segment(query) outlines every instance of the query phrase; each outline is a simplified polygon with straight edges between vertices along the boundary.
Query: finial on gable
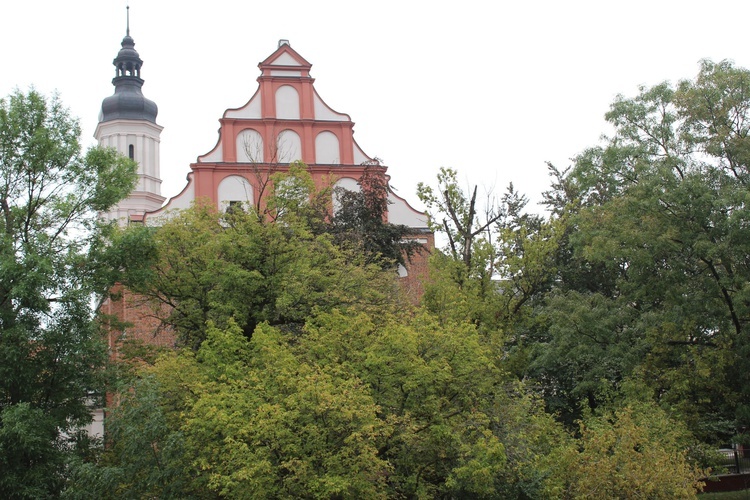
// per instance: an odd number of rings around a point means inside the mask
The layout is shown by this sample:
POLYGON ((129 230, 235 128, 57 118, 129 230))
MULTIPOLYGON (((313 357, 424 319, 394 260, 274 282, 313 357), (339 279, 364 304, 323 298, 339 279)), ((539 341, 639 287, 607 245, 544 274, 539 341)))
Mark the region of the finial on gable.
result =
POLYGON ((278 48, 283 47, 281 46, 286 45, 291 46, 289 40, 287 39, 280 39, 278 42, 278 48))

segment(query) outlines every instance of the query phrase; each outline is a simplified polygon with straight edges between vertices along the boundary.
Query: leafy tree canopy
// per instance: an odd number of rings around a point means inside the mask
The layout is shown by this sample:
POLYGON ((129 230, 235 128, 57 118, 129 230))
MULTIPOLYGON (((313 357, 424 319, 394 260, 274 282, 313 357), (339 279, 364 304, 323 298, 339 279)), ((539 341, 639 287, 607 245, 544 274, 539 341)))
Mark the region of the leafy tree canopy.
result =
MULTIPOLYGON (((553 450, 567 443, 567 437, 531 394, 502 373, 474 328, 467 325, 443 328, 426 316, 353 313, 335 310, 310 317, 301 332, 293 332, 262 323, 249 340, 232 321, 224 330, 211 325, 199 349, 169 353, 144 370, 113 413, 111 444, 97 467, 78 467, 76 482, 90 492, 108 488, 121 498, 150 496, 237 497, 391 498, 402 496, 465 496, 479 498, 513 497, 542 492, 555 462, 548 459, 553 450)), ((74 499, 79 485, 69 491, 74 499)))
POLYGON ((358 246, 338 245, 337 238, 344 233, 331 234, 320 228, 326 224, 324 218, 306 202, 317 195, 306 169, 292 169, 288 175, 278 174, 268 204, 273 210, 274 218, 260 217, 252 211, 234 211, 223 214, 203 203, 177 214, 159 228, 137 228, 120 235, 120 248, 130 248, 144 257, 127 266, 124 282, 130 289, 153 301, 155 312, 176 331, 182 344, 197 349, 206 337, 207 321, 226 328, 231 317, 249 338, 258 324, 263 322, 297 329, 313 311, 337 308, 360 310, 389 309, 400 303, 396 277, 391 268, 383 269, 380 261, 358 246))
POLYGON ((223 215, 201 206, 179 215, 159 229, 124 233, 117 245, 146 249, 140 266, 127 266, 127 285, 158 303, 186 347, 141 368, 114 415, 112 445, 97 464, 79 464, 76 478, 93 492, 104 485, 124 497, 173 496, 569 498, 616 497, 628 491, 649 498, 694 496, 704 473, 695 462, 694 436, 715 446, 748 425, 748 274, 747 102, 750 73, 727 62, 704 62, 696 79, 641 88, 635 98, 617 97, 607 116, 615 132, 601 144, 583 152, 567 170, 549 166, 554 185, 545 195, 549 218, 526 211, 526 198, 512 189, 483 209, 475 190, 463 191, 453 170, 442 169, 436 189, 419 186, 435 229, 445 232, 449 246, 432 257, 433 268, 421 310, 403 308, 388 267, 394 256, 382 250, 394 241, 369 235, 381 219, 384 198, 367 198, 367 190, 341 199, 357 216, 332 221, 318 211, 303 169, 273 180, 266 214, 238 211, 223 215))
POLYGON ((558 263, 559 275, 555 295, 548 303, 545 313, 551 322, 533 367, 535 376, 550 383, 549 394, 574 396, 565 404, 571 412, 574 399, 584 396, 595 400, 596 387, 602 388, 602 368, 608 365, 609 383, 616 387, 627 374, 639 373, 649 382, 663 404, 674 405, 703 440, 725 442, 733 432, 749 425, 743 410, 746 399, 750 273, 748 266, 748 200, 750 72, 727 62, 704 61, 696 79, 641 88, 637 97, 617 97, 606 117, 615 130, 604 144, 581 153, 568 171, 553 170, 557 181, 546 199, 555 214, 572 213, 558 263), (567 371, 560 366, 577 367, 567 371))
POLYGON ((93 293, 104 293, 95 250, 100 248, 104 230, 97 221, 97 212, 106 210, 130 192, 135 182, 135 164, 112 150, 94 148, 83 154, 79 143, 80 128, 56 96, 47 99, 33 89, 27 92, 17 91, 0 101, 0 471, 0 492, 7 498, 44 498, 55 495, 61 487, 66 457, 74 448, 67 438, 91 419, 88 402, 91 392, 102 387, 98 377, 105 359, 105 351, 98 339, 91 306, 93 293))
POLYGON ((334 189, 335 203, 335 211, 326 230, 332 234, 338 245, 362 254, 366 257, 367 261, 379 263, 383 268, 389 268, 396 264, 405 265, 413 255, 426 251, 421 244, 413 239, 413 229, 407 226, 388 222, 389 188, 384 169, 378 166, 371 165, 366 167, 358 183, 360 189, 356 191, 339 188, 334 189))

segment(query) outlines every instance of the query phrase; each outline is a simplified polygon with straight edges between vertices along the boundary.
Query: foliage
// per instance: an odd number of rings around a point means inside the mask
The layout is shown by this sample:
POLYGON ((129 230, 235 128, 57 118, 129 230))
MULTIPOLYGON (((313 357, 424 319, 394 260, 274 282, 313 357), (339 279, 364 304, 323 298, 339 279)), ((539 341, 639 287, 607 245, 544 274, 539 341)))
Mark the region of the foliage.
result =
POLYGON ((309 352, 324 366, 350 365, 358 377, 364 381, 379 409, 378 416, 387 426, 378 444, 379 456, 394 468, 388 480, 394 490, 406 495, 429 495, 467 488, 479 495, 483 490, 494 491, 494 476, 505 467, 506 458, 502 443, 490 432, 491 410, 484 401, 492 401, 492 382, 501 375, 492 365, 487 352, 479 343, 479 338, 470 328, 452 329, 435 328, 426 316, 412 321, 394 319, 380 326, 364 316, 349 322, 341 313, 316 319, 300 343, 300 352, 309 352))
POLYGON ((388 201, 389 188, 384 168, 370 165, 365 168, 358 182, 360 190, 354 191, 338 188, 334 192, 337 208, 327 229, 333 236, 338 245, 364 255, 368 262, 375 262, 387 268, 397 264, 405 265, 412 256, 424 250, 421 244, 408 237, 413 236, 413 230, 407 226, 389 223, 387 219, 388 215, 388 201))
POLYGON ((265 223, 278 221, 283 224, 297 223, 302 224, 315 234, 319 234, 326 231, 327 226, 326 221, 330 216, 330 205, 332 193, 324 178, 322 187, 318 187, 302 161, 296 161, 291 163, 286 171, 276 171, 270 175, 270 185, 266 188, 269 195, 265 198, 261 198, 262 193, 258 194, 255 211, 259 221, 265 223))
POLYGON ((399 230, 383 223, 388 191, 380 169, 369 169, 358 193, 338 193, 342 210, 329 220, 315 198, 316 188, 302 167, 273 175, 265 210, 220 214, 202 205, 178 215, 160 229, 142 229, 117 236, 116 250, 131 248, 140 265, 125 262, 127 286, 155 300, 165 322, 176 329, 185 347, 139 369, 113 417, 111 446, 97 461, 73 468, 80 485, 125 496, 379 498, 691 498, 700 488, 701 471, 694 460, 703 452, 693 438, 714 445, 748 426, 750 284, 748 99, 750 73, 727 62, 704 62, 695 80, 642 88, 635 98, 617 97, 606 117, 615 131, 602 145, 582 152, 567 170, 550 165, 553 187, 544 194, 550 217, 527 213, 527 199, 511 187, 497 200, 488 194, 486 207, 477 201, 477 189, 463 191, 452 169, 441 169, 437 189, 419 185, 433 229, 443 231, 449 242, 444 252, 435 252, 421 310, 403 308, 389 267, 401 255, 399 230))
POLYGON ((184 440, 180 432, 173 432, 165 410, 159 405, 161 396, 159 383, 152 375, 135 380, 129 391, 122 394, 122 400, 107 417, 107 448, 99 452, 97 457, 72 462, 72 475, 63 497, 72 499, 95 498, 116 498, 137 499, 146 497, 177 498, 188 496, 200 499, 200 492, 190 489, 191 468, 183 459, 184 440))
POLYGON ((489 192, 484 208, 477 203, 477 187, 470 198, 457 183, 456 171, 442 168, 438 178, 438 197, 430 186, 419 184, 419 195, 427 206, 433 229, 446 233, 450 242, 445 254, 434 256, 431 261, 430 281, 426 284, 423 305, 431 312, 444 320, 471 321, 494 347, 498 356, 505 357, 508 369, 522 377, 528 363, 529 344, 533 343, 532 332, 538 322, 533 311, 552 287, 557 273, 557 257, 568 231, 566 215, 547 220, 526 210, 528 199, 516 191, 511 184, 498 201, 489 192), (434 223, 442 217, 442 224, 434 223))
MULTIPOLYGON (((498 204, 492 200, 485 209, 457 185, 455 171, 442 169, 436 191, 420 185, 420 195, 428 207, 435 229, 445 231, 449 242, 445 253, 434 257, 423 304, 442 324, 471 322, 512 373, 538 384, 547 405, 571 431, 584 418, 579 444, 592 465, 614 454, 613 470, 628 470, 633 482, 642 481, 648 496, 690 494, 675 483, 665 482, 664 489, 651 491, 658 474, 669 474, 664 457, 635 455, 596 444, 634 433, 642 443, 651 443, 665 453, 683 452, 688 445, 658 441, 668 408, 670 425, 687 429, 704 442, 719 445, 747 427, 748 347, 748 213, 748 96, 750 73, 727 62, 704 61, 695 80, 642 88, 635 98, 618 97, 606 117, 615 130, 602 146, 590 148, 575 158, 572 167, 562 170, 550 165, 552 188, 543 195, 550 212, 547 219, 523 213, 524 198, 510 189, 498 204), (636 408, 612 410, 604 417, 613 397, 621 396, 628 379, 643 384, 651 401, 636 408), (655 477, 637 477, 639 460, 653 461, 655 477), (657 431, 650 430, 641 414, 654 418, 657 431), (593 408, 601 416, 586 418, 593 408)), ((674 478, 684 478, 693 473, 678 456, 675 460, 674 478)), ((593 473, 580 471, 572 482, 581 486, 576 494, 585 496, 586 478, 593 473)), ((561 483, 547 482, 553 492, 561 483)))
POLYGON ((673 419, 652 403, 632 402, 624 406, 587 418, 580 426, 581 439, 577 449, 571 450, 563 457, 567 484, 562 498, 651 498, 655 499, 694 498, 703 487, 701 480, 707 473, 693 465, 686 454, 691 436, 682 423, 673 419))
POLYGON ((484 214, 480 214, 477 204, 477 187, 475 186, 469 199, 457 182, 457 171, 442 167, 438 175, 438 185, 437 192, 427 184, 420 183, 418 187, 418 196, 427 207, 431 229, 436 232, 441 231, 448 237, 450 255, 456 260, 462 261, 468 273, 475 276, 475 273, 492 275, 494 262, 494 252, 477 254, 480 248, 491 249, 494 235, 493 225, 505 215, 496 209, 491 193, 489 192, 484 214))
POLYGON ((592 407, 596 406, 595 388, 605 379, 615 388, 626 375, 637 374, 645 378, 663 403, 673 405, 702 439, 719 444, 747 423, 741 418, 747 385, 747 301, 750 271, 747 265, 748 239, 747 143, 750 72, 727 63, 703 62, 698 76, 675 87, 667 83, 642 88, 636 98, 617 97, 606 117, 616 131, 603 146, 589 149, 576 158, 571 170, 552 170, 556 183, 546 198, 555 215, 566 213, 569 221, 557 265, 559 273, 556 289, 543 311, 549 328, 541 337, 530 374, 546 383, 549 394, 571 396, 560 408, 572 419, 579 415, 575 398, 587 397, 592 407), (590 312, 580 308, 589 303, 590 312))
POLYGON ((301 333, 260 324, 249 340, 232 321, 225 330, 209 326, 206 339, 196 353, 186 350, 165 355, 152 368, 144 368, 134 390, 125 392, 113 417, 112 445, 96 468, 79 469, 80 484, 111 485, 114 477, 117 495, 267 498, 272 497, 357 498, 446 496, 484 498, 513 498, 545 490, 555 464, 547 458, 568 439, 524 387, 506 378, 493 362, 491 353, 471 326, 441 328, 427 316, 353 315, 335 310, 310 317, 301 333))
POLYGON ((222 215, 206 205, 200 205, 176 215, 160 228, 140 230, 127 238, 131 246, 150 247, 150 253, 126 269, 124 283, 132 290, 153 300, 155 312, 178 333, 181 343, 196 350, 205 339, 207 322, 211 321, 224 328, 231 317, 249 337, 260 322, 290 327, 301 325, 312 310, 338 307, 364 309, 393 305, 398 294, 395 277, 374 264, 367 264, 361 254, 339 248, 328 234, 315 234, 298 210, 279 210, 275 222, 266 221, 249 212, 240 211, 222 215))
POLYGON ((8 498, 43 498, 55 495, 61 487, 65 461, 73 453, 75 429, 90 421, 90 395, 101 387, 100 373, 105 359, 105 350, 98 340, 96 326, 92 319, 91 301, 94 293, 104 291, 93 249, 98 248, 105 231, 97 225, 97 212, 106 210, 129 192, 135 184, 135 164, 110 150, 92 149, 82 155, 79 139, 80 128, 57 97, 47 98, 32 90, 25 93, 18 91, 0 101, 0 471, 0 492, 8 498))
POLYGON ((640 364, 647 349, 646 343, 631 326, 635 313, 616 300, 612 300, 599 294, 587 294, 571 291, 552 295, 546 304, 544 320, 548 326, 549 342, 537 342, 529 347, 531 359, 526 370, 540 380, 548 409, 559 414, 561 419, 572 428, 576 419, 581 417, 582 408, 595 408, 611 394, 640 364))
POLYGON ((489 324, 494 325, 494 310, 486 298, 491 281, 487 283, 483 280, 468 280, 464 278, 466 271, 465 264, 441 252, 436 252, 430 257, 429 280, 425 287, 425 292, 422 298, 422 306, 440 320, 441 324, 447 324, 469 322, 478 326, 489 324))

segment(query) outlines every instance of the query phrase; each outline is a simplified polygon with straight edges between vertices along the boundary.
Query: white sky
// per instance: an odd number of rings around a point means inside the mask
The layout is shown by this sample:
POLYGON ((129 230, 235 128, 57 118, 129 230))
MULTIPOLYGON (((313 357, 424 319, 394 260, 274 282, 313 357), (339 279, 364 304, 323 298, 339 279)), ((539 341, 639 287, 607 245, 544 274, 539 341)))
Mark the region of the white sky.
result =
MULTIPOLYGON (((440 166, 455 167, 462 181, 503 191, 510 181, 534 201, 549 186, 545 160, 566 167, 570 158, 595 143, 606 128, 603 116, 615 94, 635 95, 638 86, 695 77, 700 58, 731 59, 739 66, 750 67, 748 25, 750 2, 739 0, 518 1, 514 2, 419 0, 340 1, 328 0, 211 1, 129 0, 131 33, 143 62, 144 94, 159 105, 158 123, 164 127, 161 140, 162 195, 175 196, 184 185, 190 163, 213 148, 217 140, 218 120, 226 109, 244 105, 257 89, 258 64, 274 51, 280 38, 289 39, 293 48, 314 65, 311 71, 318 93, 334 110, 349 114, 355 123, 355 138, 366 154, 383 159, 392 177, 391 183, 415 208, 422 208, 415 194, 418 181, 433 183, 440 166)), ((91 145, 102 99, 112 94, 113 61, 125 32, 125 0, 26 0, 5 2, 0 10, 0 97, 32 85, 47 94, 56 89, 73 114, 81 119, 85 145, 91 145)))

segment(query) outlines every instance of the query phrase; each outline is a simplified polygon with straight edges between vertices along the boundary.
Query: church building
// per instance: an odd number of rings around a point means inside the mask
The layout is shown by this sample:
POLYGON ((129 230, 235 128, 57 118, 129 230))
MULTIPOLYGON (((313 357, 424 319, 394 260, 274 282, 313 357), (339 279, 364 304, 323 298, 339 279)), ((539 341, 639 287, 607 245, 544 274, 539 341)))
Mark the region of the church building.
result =
MULTIPOLYGON (((317 186, 332 185, 351 190, 359 190, 358 181, 367 167, 388 170, 378 159, 369 156, 360 148, 353 136, 354 123, 348 115, 331 109, 316 92, 310 74, 311 64, 293 49, 287 40, 279 41, 277 49, 259 64, 258 89, 243 106, 226 110, 220 120, 219 137, 213 149, 198 157, 190 166, 186 185, 182 191, 168 200, 161 194, 160 139, 162 127, 157 124, 157 105, 143 95, 142 61, 136 49, 128 26, 115 60, 114 94, 103 100, 95 137, 101 146, 114 148, 138 163, 138 182, 132 194, 103 216, 122 225, 137 223, 157 226, 175 211, 187 209, 197 200, 212 203, 220 211, 233 206, 260 207, 272 173, 288 171, 291 162, 304 161, 317 186)), ((175 340, 168 335, 157 335, 158 323, 136 296, 122 289, 122 299, 105 301, 103 312, 114 315, 129 325, 122 333, 153 344, 167 345, 175 340)), ((416 210, 389 189, 387 221, 412 228, 412 238, 430 249, 434 248, 434 235, 428 228, 426 214, 416 210)), ((407 294, 415 301, 421 296, 429 252, 423 252, 412 257, 411 262, 399 269, 400 280, 407 294)), ((117 338, 110 338, 110 347, 116 351, 117 338)))
MULTIPOLYGON (((354 124, 348 115, 332 110, 316 92, 310 74, 311 64, 295 51, 286 39, 279 41, 278 48, 259 64, 258 90, 242 107, 227 109, 220 119, 219 137, 215 147, 191 164, 187 184, 181 192, 167 201, 161 193, 159 146, 162 127, 156 123, 158 106, 142 94, 141 60, 128 29, 115 60, 114 94, 104 99, 95 136, 101 146, 111 147, 139 162, 138 185, 132 194, 105 216, 124 224, 136 222, 158 225, 158 220, 170 211, 188 208, 197 198, 208 199, 222 210, 235 203, 254 205, 263 187, 258 177, 266 173, 286 170, 291 162, 303 161, 318 184, 334 178, 335 186, 358 190, 357 182, 367 166, 380 165, 380 161, 364 153, 353 137, 354 124)), ((425 214, 414 209, 402 198, 389 191, 388 221, 414 228, 414 234, 431 241, 425 214)))

